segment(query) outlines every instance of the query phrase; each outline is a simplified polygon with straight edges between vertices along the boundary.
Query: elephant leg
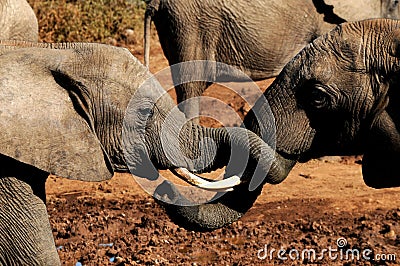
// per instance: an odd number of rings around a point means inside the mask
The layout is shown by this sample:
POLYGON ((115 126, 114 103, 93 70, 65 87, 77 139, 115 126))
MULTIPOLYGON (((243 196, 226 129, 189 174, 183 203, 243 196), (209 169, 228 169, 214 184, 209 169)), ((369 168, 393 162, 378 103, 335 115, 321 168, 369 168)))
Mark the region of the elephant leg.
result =
MULTIPOLYGON (((214 54, 216 44, 216 40, 208 40, 206 45, 200 40, 197 41, 199 32, 194 30, 186 35, 185 36, 185 41, 181 44, 182 49, 178 51, 168 54, 168 60, 170 64, 177 97, 178 106, 188 119, 191 119, 196 122, 199 122, 199 115, 201 115, 201 104, 200 100, 194 98, 201 96, 207 88, 211 85, 215 78, 216 72, 216 68, 214 54)), ((176 49, 174 46, 172 50, 176 49)))
POLYGON ((195 98, 201 96, 210 84, 206 82, 196 81, 197 82, 192 82, 181 84, 176 87, 176 91, 178 104, 179 109, 183 112, 188 119, 192 119, 198 122, 201 114, 201 103, 199 98, 195 98))
POLYGON ((13 177, 0 177, 0 265, 60 265, 60 261, 56 250, 45 204, 42 199, 35 195, 31 187, 25 182, 13 177))

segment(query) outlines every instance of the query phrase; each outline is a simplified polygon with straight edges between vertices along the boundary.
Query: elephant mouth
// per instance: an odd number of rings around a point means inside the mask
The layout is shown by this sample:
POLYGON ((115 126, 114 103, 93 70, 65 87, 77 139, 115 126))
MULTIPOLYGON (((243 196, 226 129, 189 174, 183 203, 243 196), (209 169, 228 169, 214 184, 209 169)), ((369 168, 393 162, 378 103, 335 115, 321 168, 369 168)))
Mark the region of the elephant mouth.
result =
POLYGON ((171 172, 178 177, 189 184, 200 188, 205 190, 217 192, 226 192, 233 191, 234 187, 238 186, 241 182, 240 176, 235 175, 231 176, 222 180, 213 180, 202 177, 191 172, 185 168, 176 168, 171 170, 171 172))

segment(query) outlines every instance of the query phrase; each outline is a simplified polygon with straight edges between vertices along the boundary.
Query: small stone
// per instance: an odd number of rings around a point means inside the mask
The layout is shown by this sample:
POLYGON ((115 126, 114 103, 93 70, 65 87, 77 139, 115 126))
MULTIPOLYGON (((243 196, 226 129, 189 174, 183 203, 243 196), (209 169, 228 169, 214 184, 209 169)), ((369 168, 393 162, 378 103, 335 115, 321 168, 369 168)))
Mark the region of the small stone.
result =
POLYGON ((384 236, 389 239, 394 240, 395 240, 397 236, 396 235, 395 231, 393 230, 391 230, 384 235, 384 236))
POLYGON ((121 257, 117 256, 115 259, 115 263, 118 264, 123 262, 125 260, 121 257))
POLYGON ((314 179, 315 177, 310 174, 300 173, 299 176, 300 176, 307 179, 314 179))

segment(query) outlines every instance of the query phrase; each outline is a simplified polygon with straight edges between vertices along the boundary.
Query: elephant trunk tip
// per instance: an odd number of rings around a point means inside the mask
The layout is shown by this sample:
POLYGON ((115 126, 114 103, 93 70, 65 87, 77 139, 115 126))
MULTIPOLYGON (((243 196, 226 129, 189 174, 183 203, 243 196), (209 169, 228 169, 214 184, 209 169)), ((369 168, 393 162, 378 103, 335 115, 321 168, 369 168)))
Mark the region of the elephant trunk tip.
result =
POLYGON ((241 218, 252 205, 255 199, 262 189, 257 189, 257 191, 249 192, 246 185, 240 185, 235 187, 233 191, 222 194, 217 194, 214 198, 221 196, 217 199, 206 203, 197 204, 186 199, 170 181, 165 181, 158 186, 153 196, 158 203, 164 208, 167 214, 174 223, 187 230, 204 232, 218 229, 231 224, 241 218))

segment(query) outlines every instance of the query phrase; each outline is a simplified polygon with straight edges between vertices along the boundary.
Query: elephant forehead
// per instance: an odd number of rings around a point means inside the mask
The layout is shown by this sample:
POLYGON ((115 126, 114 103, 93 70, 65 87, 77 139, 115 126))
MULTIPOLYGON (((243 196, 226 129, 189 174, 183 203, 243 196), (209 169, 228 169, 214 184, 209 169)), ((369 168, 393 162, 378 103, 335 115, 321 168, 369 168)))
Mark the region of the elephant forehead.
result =
POLYGON ((347 46, 346 47, 340 46, 336 46, 327 51, 324 48, 323 51, 314 51, 317 49, 305 51, 306 57, 307 59, 302 61, 301 64, 305 74, 305 78, 317 80, 321 82, 328 82, 331 80, 343 79, 345 76, 352 75, 355 73, 366 73, 365 61, 362 53, 359 53, 359 49, 357 46, 357 50, 352 49, 347 46))
POLYGON ((310 70, 310 78, 316 79, 322 82, 326 82, 330 80, 334 74, 331 64, 327 64, 326 61, 328 60, 323 60, 323 59, 312 63, 310 70))
POLYGON ((155 102, 162 96, 167 92, 164 89, 154 76, 149 76, 137 89, 132 97, 136 97, 134 98, 139 99, 146 98, 151 99, 155 102))
POLYGON ((168 93, 154 77, 150 77, 138 87, 129 100, 129 103, 126 112, 128 114, 134 114, 141 109, 148 108, 152 109, 157 106, 157 110, 160 112, 169 112, 175 105, 174 101, 168 93))

